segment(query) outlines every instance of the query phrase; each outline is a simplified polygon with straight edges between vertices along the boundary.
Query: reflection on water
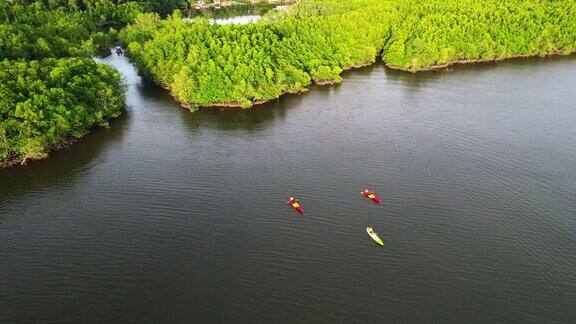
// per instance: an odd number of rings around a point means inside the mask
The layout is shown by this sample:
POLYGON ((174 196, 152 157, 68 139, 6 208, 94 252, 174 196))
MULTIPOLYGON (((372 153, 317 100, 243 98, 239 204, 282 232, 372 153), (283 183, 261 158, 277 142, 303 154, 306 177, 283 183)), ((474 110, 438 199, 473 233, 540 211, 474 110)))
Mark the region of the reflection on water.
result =
POLYGON ((73 147, 36 164, 0 171, 0 322, 245 322, 250 323, 315 322, 442 322, 573 322, 576 296, 574 197, 576 193, 576 96, 572 85, 576 82, 576 61, 573 57, 502 62, 492 65, 454 67, 450 72, 400 73, 378 66, 347 72, 341 86, 313 87, 308 93, 286 96, 250 110, 203 110, 193 113, 178 106, 163 89, 142 81, 125 56, 113 55, 103 60, 124 72, 129 87, 126 114, 111 123, 111 128, 97 130, 73 147), (368 185, 384 198, 380 207, 367 203, 358 192, 368 185), (290 194, 300 198, 306 211, 299 217, 284 204, 290 194), (386 241, 384 249, 377 248, 364 231, 371 225, 386 241))
MULTIPOLYGON (((2 171, 0 178, 0 207, 6 202, 20 199, 23 194, 40 190, 50 190, 50 188, 58 188, 62 186, 69 186, 82 181, 84 177, 90 177, 94 172, 98 172, 98 166, 107 155, 114 154, 114 148, 117 148, 118 143, 122 142, 130 125, 130 110, 124 112, 121 116, 109 122, 109 128, 93 128, 90 133, 68 148, 50 153, 50 158, 29 163, 25 166, 9 168, 2 171)), ((0 221, 10 214, 3 214, 0 210, 0 221)))
POLYGON ((191 130, 206 129, 216 129, 224 131, 242 131, 259 133, 266 128, 274 127, 274 125, 283 123, 288 115, 293 113, 294 108, 306 97, 307 93, 298 94, 284 95, 281 99, 255 106, 249 109, 223 108, 212 108, 202 109, 191 114, 187 109, 181 109, 182 121, 182 126, 191 130))

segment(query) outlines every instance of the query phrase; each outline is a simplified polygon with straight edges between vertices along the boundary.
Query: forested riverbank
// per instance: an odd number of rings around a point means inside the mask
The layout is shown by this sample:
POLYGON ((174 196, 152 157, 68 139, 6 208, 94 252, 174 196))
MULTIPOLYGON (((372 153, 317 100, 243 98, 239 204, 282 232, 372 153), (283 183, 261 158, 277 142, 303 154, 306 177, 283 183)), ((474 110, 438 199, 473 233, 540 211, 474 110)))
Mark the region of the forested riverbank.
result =
POLYGON ((15 0, 0 2, 0 158, 0 166, 42 157, 61 144, 82 136, 93 126, 106 125, 106 121, 121 113, 124 92, 120 75, 111 68, 93 62, 91 56, 100 49, 107 49, 120 39, 126 46, 130 56, 142 75, 169 90, 177 101, 189 108, 203 106, 248 107, 290 93, 305 91, 309 85, 340 82, 342 71, 381 60, 389 67, 413 72, 445 66, 457 62, 491 61, 515 57, 573 53, 576 49, 576 2, 564 0, 514 0, 505 2, 490 0, 479 3, 470 0, 454 1, 429 0, 416 2, 409 0, 303 0, 299 4, 270 11, 259 22, 246 25, 216 25, 204 16, 187 22, 179 9, 191 6, 183 0, 145 0, 141 1, 101 0, 15 0))
POLYGON ((115 43, 118 30, 135 17, 137 13, 154 10, 159 1, 61 0, 42 1, 38 0, 15 0, 9 2, 0 0, 0 168, 12 164, 45 157, 50 150, 60 147, 84 135, 94 126, 105 126, 108 119, 118 116, 123 106, 124 90, 120 74, 111 67, 93 62, 91 56, 101 49, 106 49, 115 43))
POLYGON ((374 63, 379 53, 383 62, 390 67, 410 71, 418 71, 446 65, 453 62, 498 60, 521 56, 542 56, 552 54, 567 54, 576 51, 576 4, 572 1, 546 1, 516 0, 503 2, 495 0, 480 2, 468 0, 391 1, 369 0, 305 0, 287 10, 271 12, 258 23, 241 26, 217 26, 199 18, 193 23, 185 22, 178 11, 165 20, 154 14, 139 14, 135 22, 120 32, 120 38, 128 47, 131 57, 145 76, 171 91, 172 95, 185 106, 239 106, 246 107, 275 98, 284 93, 303 91, 312 83, 326 84, 341 81, 341 72, 348 68, 374 63))
POLYGON ((107 120, 120 115, 124 96, 120 74, 115 70, 85 58, 67 58, 59 59, 52 58, 39 61, 0 61, 0 112, 2 116, 0 127, 0 161, 7 164, 46 157, 48 151, 66 142, 84 136, 92 126, 107 126, 107 120))

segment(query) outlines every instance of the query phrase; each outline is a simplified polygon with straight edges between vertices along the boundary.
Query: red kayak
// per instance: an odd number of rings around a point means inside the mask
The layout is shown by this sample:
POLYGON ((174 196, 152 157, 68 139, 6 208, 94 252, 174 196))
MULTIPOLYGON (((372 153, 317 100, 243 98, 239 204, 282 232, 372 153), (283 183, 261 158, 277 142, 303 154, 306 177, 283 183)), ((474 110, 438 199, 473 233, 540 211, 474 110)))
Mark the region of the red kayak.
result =
POLYGON ((375 194, 367 189, 366 189, 360 193, 364 196, 364 197, 369 199, 376 204, 380 204, 381 200, 380 197, 375 194))
POLYGON ((287 203, 293 207, 297 212, 301 214, 303 213, 303 209, 302 207, 295 198, 291 197, 290 197, 287 203))

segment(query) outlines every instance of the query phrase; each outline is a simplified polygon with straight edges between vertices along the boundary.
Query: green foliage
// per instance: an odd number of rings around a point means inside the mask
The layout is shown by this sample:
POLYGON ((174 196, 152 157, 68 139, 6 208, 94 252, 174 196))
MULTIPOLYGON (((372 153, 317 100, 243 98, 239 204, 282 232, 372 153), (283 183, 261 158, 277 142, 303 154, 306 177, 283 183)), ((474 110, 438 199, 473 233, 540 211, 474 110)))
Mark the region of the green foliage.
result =
POLYGON ((120 28, 133 19, 141 10, 140 6, 134 2, 115 4, 107 0, 70 0, 32 1, 18 0, 11 4, 3 3, 0 7, 0 58, 21 59, 40 59, 48 57, 90 56, 97 48, 106 47, 113 43, 115 34, 108 31, 120 28), (75 9, 80 7, 89 9, 82 11, 75 9))
POLYGON ((283 93, 299 91, 313 82, 338 82, 341 78, 339 73, 346 68, 374 62, 378 53, 382 53, 382 61, 391 66, 414 71, 458 60, 490 60, 525 55, 565 54, 576 51, 576 2, 569 0, 487 0, 483 1, 463 0, 302 0, 300 4, 285 10, 271 12, 256 24, 219 26, 197 17, 194 21, 184 21, 178 14, 163 20, 155 14, 142 14, 130 25, 120 32, 120 38, 128 47, 131 57, 144 75, 172 91, 177 100, 193 105, 212 105, 222 103, 236 103, 249 107, 253 101, 274 98, 283 93))
POLYGON ((187 7, 188 0, 146 0, 148 1, 143 1, 143 5, 147 11, 155 12, 159 14, 163 17, 171 13, 176 9, 182 9, 187 7))
POLYGON ((518 56, 556 54, 566 54, 576 51, 576 1, 532 1, 526 0, 504 1, 493 0, 478 2, 465 0, 451 1, 430 0, 420 3, 407 0, 401 11, 403 14, 399 20, 398 30, 393 32, 384 48, 383 61, 390 65, 413 71, 458 60, 492 60, 518 56))
POLYGON ((378 53, 387 65, 413 71, 460 60, 489 60, 528 55, 564 54, 576 52, 576 1, 569 0, 302 0, 300 4, 283 10, 269 12, 259 23, 244 25, 216 25, 203 18, 186 21, 178 10, 166 19, 160 19, 173 9, 187 6, 184 0, 0 0, 0 165, 11 159, 42 158, 48 150, 69 137, 81 137, 94 125, 106 125, 106 119, 120 114, 124 90, 118 73, 108 67, 94 63, 90 58, 95 49, 112 45, 118 36, 127 47, 132 58, 142 74, 170 90, 177 100, 193 106, 235 103, 248 108, 256 101, 274 98, 284 93, 301 91, 311 83, 338 82, 344 69, 375 62, 378 53), (127 22, 132 24, 117 33, 127 22))
POLYGON ((107 0, 15 0, 8 2, 0 0, 0 166, 9 161, 43 158, 52 147, 69 138, 82 136, 94 125, 106 125, 106 120, 119 114, 123 104, 124 89, 118 73, 111 68, 94 62, 90 57, 97 48, 111 46, 118 34, 114 27, 119 28, 132 20, 141 9, 136 2, 117 3, 107 0))
POLYGON ((119 115, 122 107, 124 90, 119 73, 110 67, 96 63, 92 60, 79 58, 57 59, 52 58, 41 61, 13 61, 5 60, 0 62, 0 165, 11 158, 42 158, 54 146, 70 137, 82 137, 92 125, 107 125, 106 120, 119 115))

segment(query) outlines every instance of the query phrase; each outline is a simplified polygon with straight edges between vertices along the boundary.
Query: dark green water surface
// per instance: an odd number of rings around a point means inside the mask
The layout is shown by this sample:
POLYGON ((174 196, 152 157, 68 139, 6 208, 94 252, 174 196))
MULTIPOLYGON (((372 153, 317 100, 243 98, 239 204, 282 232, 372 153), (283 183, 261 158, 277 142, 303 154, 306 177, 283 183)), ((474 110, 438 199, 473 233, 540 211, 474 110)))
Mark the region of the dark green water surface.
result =
POLYGON ((450 71, 409 74, 390 71, 379 65, 347 73, 343 84, 331 87, 315 87, 303 95, 290 95, 251 110, 206 110, 192 114, 176 105, 165 91, 142 81, 125 58, 114 55, 104 60, 124 73, 128 82, 127 111, 107 129, 96 130, 72 148, 54 154, 49 159, 0 172, 0 323, 102 322, 109 323, 576 323, 576 61, 573 57, 514 61, 457 67, 450 71), (363 200, 358 193, 367 185, 383 197, 380 207, 363 200), (305 215, 299 216, 284 204, 289 195, 296 195, 304 205, 305 215), (372 226, 386 242, 381 249, 366 236, 366 226, 372 226))

